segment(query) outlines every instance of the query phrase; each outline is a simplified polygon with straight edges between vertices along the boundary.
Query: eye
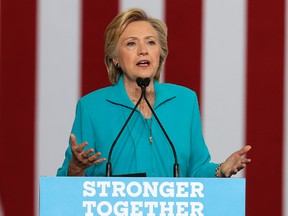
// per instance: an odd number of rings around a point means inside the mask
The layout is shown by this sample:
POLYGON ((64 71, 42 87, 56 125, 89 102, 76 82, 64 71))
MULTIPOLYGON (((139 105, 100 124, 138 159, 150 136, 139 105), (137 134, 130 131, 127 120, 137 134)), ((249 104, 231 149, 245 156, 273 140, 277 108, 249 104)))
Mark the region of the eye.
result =
POLYGON ((131 41, 127 43, 127 46, 134 46, 135 44, 135 42, 131 41))
POLYGON ((148 40, 148 44, 151 45, 155 45, 157 43, 153 40, 149 41, 148 40))

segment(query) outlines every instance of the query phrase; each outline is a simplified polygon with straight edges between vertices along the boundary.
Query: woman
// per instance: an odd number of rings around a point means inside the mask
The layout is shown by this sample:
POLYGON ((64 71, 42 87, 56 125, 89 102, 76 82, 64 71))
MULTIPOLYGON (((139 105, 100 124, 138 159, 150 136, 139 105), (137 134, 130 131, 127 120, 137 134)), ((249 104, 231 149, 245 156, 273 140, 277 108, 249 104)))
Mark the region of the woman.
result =
MULTIPOLYGON (((57 176, 105 176, 106 158, 113 142, 141 95, 141 90, 136 82, 137 77, 148 78, 152 80, 146 90, 146 96, 174 145, 178 158, 180 169, 180 177, 229 177, 245 167, 251 160, 243 157, 252 147, 247 146, 232 154, 224 163, 218 164, 210 162, 210 155, 203 138, 197 96, 192 90, 178 85, 159 83, 160 72, 168 54, 167 39, 167 29, 164 23, 156 19, 147 16, 144 11, 137 9, 130 9, 115 17, 105 31, 105 61, 112 86, 97 90, 85 96, 79 100, 70 140, 70 144, 66 152, 66 157, 62 166, 57 172, 57 176)), ((137 173, 144 173, 148 176, 173 176, 174 155, 164 134, 144 99, 142 99, 136 111, 125 128, 113 150, 111 161, 114 175, 137 173)))

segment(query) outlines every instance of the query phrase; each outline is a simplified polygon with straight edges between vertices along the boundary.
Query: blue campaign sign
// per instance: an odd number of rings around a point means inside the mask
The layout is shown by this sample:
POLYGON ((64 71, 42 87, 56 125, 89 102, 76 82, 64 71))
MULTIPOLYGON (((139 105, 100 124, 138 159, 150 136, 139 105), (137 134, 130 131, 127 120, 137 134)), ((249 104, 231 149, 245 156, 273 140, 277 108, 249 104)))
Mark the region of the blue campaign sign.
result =
POLYGON ((148 215, 203 216, 245 216, 245 178, 232 178, 228 179, 222 178, 159 178, 97 177, 40 177, 40 216, 61 216, 65 215, 74 216, 93 216, 108 215, 123 216, 134 215, 132 216, 148 215))

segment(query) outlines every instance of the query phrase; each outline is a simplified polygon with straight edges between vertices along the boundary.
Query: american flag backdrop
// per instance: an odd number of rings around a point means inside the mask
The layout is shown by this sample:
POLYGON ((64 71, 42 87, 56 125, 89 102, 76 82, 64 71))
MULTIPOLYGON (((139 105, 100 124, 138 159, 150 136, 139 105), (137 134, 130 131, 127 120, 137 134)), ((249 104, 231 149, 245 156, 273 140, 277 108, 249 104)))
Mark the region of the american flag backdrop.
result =
POLYGON ((103 34, 106 26, 118 12, 131 7, 139 7, 144 9, 151 15, 165 21, 168 27, 169 53, 162 76, 162 81, 180 84, 195 90, 199 97, 205 139, 214 162, 222 162, 231 153, 248 143, 253 147, 249 155, 253 162, 237 177, 247 177, 246 216, 288 216, 288 114, 288 77, 287 73, 288 29, 288 5, 285 0, 182 0, 178 1, 166 0, 112 0, 108 1, 90 0, 1 0, 1 37, 0 51, 1 60, 0 83, 0 140, 1 144, 0 157, 0 214, 7 216, 24 215, 38 215, 38 192, 39 176, 54 176, 58 168, 62 164, 74 116, 77 99, 82 95, 109 84, 104 62, 104 41, 103 34))

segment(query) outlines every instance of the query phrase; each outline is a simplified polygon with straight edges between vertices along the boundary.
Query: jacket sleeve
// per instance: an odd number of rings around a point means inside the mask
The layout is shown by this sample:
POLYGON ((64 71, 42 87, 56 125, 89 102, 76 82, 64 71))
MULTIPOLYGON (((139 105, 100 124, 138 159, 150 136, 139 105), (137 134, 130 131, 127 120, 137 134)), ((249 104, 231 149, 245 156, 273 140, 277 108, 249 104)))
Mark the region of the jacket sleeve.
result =
MULTIPOLYGON (((94 148, 95 151, 94 138, 94 134, 92 128, 91 123, 87 114, 83 108, 83 105, 80 99, 77 104, 75 117, 71 133, 72 133, 76 136, 76 140, 78 144, 80 144, 85 141, 86 142, 88 142, 88 147, 87 145, 86 149, 90 148, 94 148)), ((72 158, 72 153, 71 149, 70 142, 65 153, 65 157, 64 161, 62 165, 58 170, 57 172, 57 176, 67 176, 68 174, 68 167, 70 162, 72 158)), ((85 175, 91 171, 93 166, 92 166, 90 170, 89 168, 85 170, 85 175)))
POLYGON ((211 159, 209 151, 205 143, 202 131, 202 126, 199 108, 197 97, 195 93, 195 99, 193 104, 193 108, 191 132, 191 146, 190 161, 189 176, 192 177, 215 177, 215 171, 218 165, 218 164, 210 162, 211 159))

